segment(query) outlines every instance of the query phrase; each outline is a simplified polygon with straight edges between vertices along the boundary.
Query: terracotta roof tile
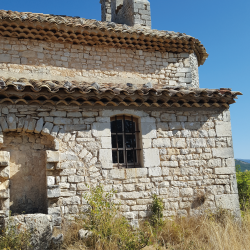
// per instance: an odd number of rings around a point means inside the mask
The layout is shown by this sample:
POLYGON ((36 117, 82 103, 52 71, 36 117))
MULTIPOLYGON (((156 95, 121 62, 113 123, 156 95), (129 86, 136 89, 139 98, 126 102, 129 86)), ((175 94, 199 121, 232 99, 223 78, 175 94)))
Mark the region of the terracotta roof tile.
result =
POLYGON ((92 106, 96 105, 107 106, 131 106, 140 107, 140 106, 165 108, 168 107, 204 107, 208 108, 219 107, 228 108, 230 104, 235 103, 235 99, 237 99, 237 95, 243 95, 239 92, 231 91, 231 89, 203 89, 169 88, 156 89, 154 88, 143 88, 139 89, 131 88, 124 88, 108 87, 110 84, 101 84, 98 88, 94 87, 96 84, 84 82, 50 81, 41 81, 23 78, 19 79, 11 78, 5 79, 0 77, 0 103, 8 102, 14 104, 36 104, 43 105, 47 104, 58 105, 88 105, 92 106))
POLYGON ((134 49, 148 51, 155 51, 179 53, 191 53, 195 52, 198 58, 199 64, 203 64, 208 56, 206 50, 199 40, 183 33, 168 31, 151 30, 145 27, 134 27, 113 23, 74 17, 43 14, 39 13, 21 12, 0 10, 0 36, 15 37, 21 39, 32 39, 50 41, 55 41, 93 46, 94 45, 134 49))

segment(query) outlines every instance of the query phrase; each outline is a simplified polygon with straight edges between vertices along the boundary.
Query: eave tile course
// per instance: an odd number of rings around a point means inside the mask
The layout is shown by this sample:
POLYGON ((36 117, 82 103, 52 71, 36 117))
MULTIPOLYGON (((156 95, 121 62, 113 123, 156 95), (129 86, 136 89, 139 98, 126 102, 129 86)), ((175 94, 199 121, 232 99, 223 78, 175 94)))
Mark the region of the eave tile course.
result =
POLYGON ((199 40, 186 34, 177 32, 152 30, 147 28, 140 28, 108 22, 104 22, 76 17, 43 14, 39 13, 20 12, 0 10, 0 36, 7 37, 14 37, 20 39, 32 39, 44 41, 60 42, 85 45, 90 46, 105 46, 131 49, 149 51, 172 52, 173 53, 191 53, 195 52, 199 61, 199 65, 203 64, 208 56, 206 50, 199 40))
POLYGON ((156 107, 160 108, 177 107, 195 107, 199 108, 203 107, 208 108, 229 108, 230 104, 235 103, 235 99, 237 99, 237 95, 242 95, 242 93, 223 88, 221 89, 189 89, 181 87, 168 87, 159 89, 143 87, 139 89, 134 87, 120 88, 114 87, 110 84, 104 84, 81 82, 35 80, 22 78, 20 79, 10 78, 6 79, 0 76, 0 103, 4 103, 8 102, 14 104, 35 104, 44 105, 48 104, 57 105, 97 106, 95 105, 108 106, 113 106, 156 107))

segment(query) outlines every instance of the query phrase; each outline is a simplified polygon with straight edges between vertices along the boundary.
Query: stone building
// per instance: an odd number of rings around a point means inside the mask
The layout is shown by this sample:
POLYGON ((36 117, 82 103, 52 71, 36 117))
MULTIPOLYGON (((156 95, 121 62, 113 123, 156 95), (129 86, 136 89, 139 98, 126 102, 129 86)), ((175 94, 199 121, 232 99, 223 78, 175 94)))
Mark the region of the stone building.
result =
POLYGON ((152 194, 156 194, 163 198, 165 205, 164 215, 168 217, 178 215, 193 215, 201 213, 204 209, 227 208, 238 214, 239 210, 232 139, 229 107, 241 93, 225 89, 199 89, 198 66, 203 65, 208 55, 199 40, 183 33, 151 30, 150 3, 146 0, 101 0, 102 10, 102 21, 88 20, 84 18, 8 11, 0 10, 0 140, 1 146, 0 159, 0 200, 2 217, 8 217, 10 210, 13 215, 28 214, 17 217, 25 222, 33 214, 48 214, 47 218, 52 218, 53 226, 60 226, 63 218, 70 219, 87 207, 83 195, 88 189, 86 185, 102 184, 106 191, 116 190, 117 201, 121 202, 124 214, 135 226, 141 218, 148 217, 152 194))

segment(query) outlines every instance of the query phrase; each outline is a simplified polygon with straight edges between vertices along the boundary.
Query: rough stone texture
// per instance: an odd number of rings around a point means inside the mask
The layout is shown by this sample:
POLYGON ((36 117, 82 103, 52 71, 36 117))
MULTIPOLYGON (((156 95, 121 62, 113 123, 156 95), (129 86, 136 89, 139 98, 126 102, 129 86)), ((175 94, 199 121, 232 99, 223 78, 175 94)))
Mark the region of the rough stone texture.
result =
POLYGON ((29 215, 24 215, 12 216, 11 219, 5 219, 5 225, 9 224, 17 226, 19 231, 25 230, 29 230, 31 233, 31 245, 30 250, 45 250, 49 249, 52 237, 53 229, 52 219, 51 216, 43 214, 27 214, 29 215))
POLYGON ((59 157, 60 159, 59 154, 59 152, 55 151, 46 151, 47 162, 52 163, 50 162, 56 163, 54 162, 59 162, 59 157))
POLYGON ((239 217, 240 216, 240 212, 239 201, 238 194, 224 194, 222 195, 217 195, 215 196, 216 206, 231 210, 232 211, 236 214, 235 215, 239 217))
MULTIPOLYGON (((198 87, 198 64, 196 56, 188 53, 177 53, 145 52, 141 50, 134 50, 115 48, 92 46, 87 46, 56 43, 52 46, 50 42, 28 41, 22 41, 14 38, 0 37, 0 44, 9 45, 3 50, 1 50, 2 55, 8 55, 10 60, 0 63, 1 76, 5 77, 26 78, 39 79, 69 81, 81 81, 103 83, 113 83, 117 87, 127 88, 127 83, 132 83, 134 86, 141 87, 150 81, 153 87, 175 86, 198 87), (34 53, 34 57, 28 57, 17 45, 21 45, 26 51, 34 53), (13 64, 13 59, 18 59, 13 64)), ((71 118, 73 114, 75 118, 79 117, 79 113, 65 115, 65 110, 56 113, 52 112, 47 115, 53 117, 58 121, 57 117, 61 117, 60 121, 67 122, 67 117, 71 118)), ((0 120, 3 130, 7 132, 8 127, 6 122, 0 120)), ((44 114, 40 111, 39 116, 44 114)), ((66 123, 56 123, 60 125, 66 123)))
POLYGON ((111 21, 117 23, 124 24, 132 26, 137 25, 141 26, 145 26, 151 28, 151 17, 150 4, 148 0, 101 0, 100 2, 102 6, 101 5, 102 13, 102 21, 111 21))
POLYGON ((45 150, 44 152, 46 146, 48 148, 52 142, 44 140, 42 141, 40 135, 18 135, 14 132, 4 137, 5 150, 10 154, 10 174, 9 178, 11 182, 10 189, 10 207, 12 214, 33 213, 46 213, 47 209, 46 202, 46 187, 45 150))
MULTIPOLYGON (((15 193, 20 194, 20 187, 27 184, 33 169, 27 169, 28 173, 23 172, 26 161, 36 168, 42 168, 37 173, 44 176, 44 184, 36 185, 44 188, 48 213, 53 217, 53 225, 60 225, 62 218, 71 219, 87 204, 82 196, 88 189, 88 185, 103 184, 106 191, 116 189, 116 200, 125 206, 124 215, 135 223, 146 216, 148 210, 146 206, 152 201, 152 194, 156 194, 163 198, 165 205, 164 215, 169 217, 182 214, 198 214, 207 209, 214 209, 219 206, 230 208, 237 214, 238 208, 237 191, 231 134, 225 133, 218 136, 218 126, 228 126, 230 114, 228 110, 218 109, 197 109, 193 108, 165 110, 144 109, 140 110, 118 108, 114 109, 100 108, 61 107, 44 106, 43 111, 56 116, 58 120, 69 119, 67 124, 58 125, 56 119, 50 122, 54 126, 50 135, 42 135, 42 131, 38 133, 14 132, 3 132, 3 141, 2 152, 9 151, 11 160, 13 151, 18 158, 26 160, 19 161, 18 170, 12 178, 11 190, 16 185, 15 193), (133 115, 139 118, 138 123, 141 132, 139 137, 140 157, 141 168, 129 169, 117 169, 112 163, 110 127, 110 117, 121 114, 133 115), (82 124, 88 129, 80 130, 66 130, 65 126, 75 126, 75 119, 79 119, 79 112, 83 115, 82 124), (207 198, 204 203, 197 206, 195 200, 199 194, 205 194, 207 198), (44 152, 37 161, 32 160, 32 155, 37 155, 44 152), (75 111, 76 117, 66 118, 75 111), (51 159, 46 165, 47 155, 45 149, 51 159), (55 140, 57 145, 58 152, 55 151, 55 140), (23 178, 14 179, 15 175, 23 178), (227 203, 227 196, 231 202, 227 203)), ((18 118, 16 128, 17 132, 20 121, 19 115, 23 115, 22 124, 26 124, 30 119, 30 113, 34 117, 41 115, 41 108, 37 106, 8 105, 8 109, 18 118)), ((7 179, 0 186, 0 195, 2 202, 2 209, 6 214, 10 209, 9 197, 13 197, 12 192, 9 192, 9 180, 4 170, 0 169, 7 179)), ((3 120, 7 120, 6 105, 0 105, 3 120)), ((40 127, 46 124, 45 118, 40 127)))

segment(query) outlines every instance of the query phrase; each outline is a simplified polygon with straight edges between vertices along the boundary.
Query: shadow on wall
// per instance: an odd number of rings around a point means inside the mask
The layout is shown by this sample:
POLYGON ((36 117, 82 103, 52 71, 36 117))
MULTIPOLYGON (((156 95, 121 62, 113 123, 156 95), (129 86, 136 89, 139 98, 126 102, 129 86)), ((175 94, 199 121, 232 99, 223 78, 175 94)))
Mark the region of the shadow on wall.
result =
POLYGON ((46 155, 45 150, 53 148, 52 141, 50 141, 48 137, 39 135, 29 134, 21 134, 14 132, 4 133, 4 146, 1 150, 10 152, 10 178, 9 182, 10 194, 10 208, 12 215, 20 214, 47 213, 47 195, 46 172, 46 155))

